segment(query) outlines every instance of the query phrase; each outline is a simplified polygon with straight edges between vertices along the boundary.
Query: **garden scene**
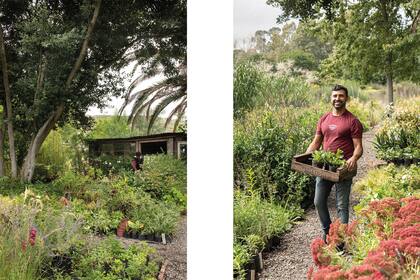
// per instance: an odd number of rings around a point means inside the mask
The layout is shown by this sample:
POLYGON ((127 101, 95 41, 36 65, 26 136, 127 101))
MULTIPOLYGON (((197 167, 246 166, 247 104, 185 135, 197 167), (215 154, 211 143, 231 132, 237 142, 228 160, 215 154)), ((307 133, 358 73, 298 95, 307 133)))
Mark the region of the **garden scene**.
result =
MULTIPOLYGON (((266 3, 279 9, 279 19, 283 26, 256 32, 249 42, 236 42, 234 53, 234 214, 233 278, 241 279, 417 279, 420 272, 419 258, 420 252, 420 154, 420 104, 419 67, 420 39, 417 27, 420 9, 416 1, 288 1, 274 0, 266 3), (350 201, 350 221, 347 225, 341 224, 337 216, 335 186, 328 200, 332 221, 326 244, 322 238, 321 225, 314 205, 315 177, 292 170, 292 161, 295 155, 304 154, 314 137, 318 121, 323 114, 331 110, 331 90, 336 83, 347 87, 350 99, 346 105, 347 110, 353 113, 363 125, 363 155, 358 162, 357 174, 353 179, 350 201)), ((322 168, 340 167, 343 163, 342 150, 335 153, 314 152, 312 162, 322 168)))
POLYGON ((124 1, 120 2, 101 0, 81 1, 0 1, 0 50, 1 66, 0 93, 0 279, 33 280, 46 279, 186 279, 187 168, 186 163, 186 1, 124 1), (119 104, 110 115, 91 114, 108 107, 110 103, 119 104), (98 138, 111 144, 91 146, 98 138), (181 144, 176 138, 166 139, 167 135, 182 138, 181 144), (154 140, 159 146, 144 141, 154 140))

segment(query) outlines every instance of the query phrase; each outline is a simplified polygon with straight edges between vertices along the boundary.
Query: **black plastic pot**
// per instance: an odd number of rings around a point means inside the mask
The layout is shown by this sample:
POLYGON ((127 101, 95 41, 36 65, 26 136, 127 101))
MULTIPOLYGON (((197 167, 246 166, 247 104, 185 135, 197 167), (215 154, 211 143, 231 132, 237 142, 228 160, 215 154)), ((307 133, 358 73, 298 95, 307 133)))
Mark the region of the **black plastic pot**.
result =
POLYGON ((338 168, 338 166, 330 165, 329 167, 329 171, 336 172, 338 168))
POLYGON ((315 161, 312 161, 312 166, 320 168, 324 167, 323 166, 323 164, 315 161))
POLYGON ((329 164, 325 163, 323 166, 324 171, 325 170, 329 170, 329 164))
POLYGON ((404 165, 408 166, 412 164, 413 162, 413 160, 411 159, 404 159, 404 165))

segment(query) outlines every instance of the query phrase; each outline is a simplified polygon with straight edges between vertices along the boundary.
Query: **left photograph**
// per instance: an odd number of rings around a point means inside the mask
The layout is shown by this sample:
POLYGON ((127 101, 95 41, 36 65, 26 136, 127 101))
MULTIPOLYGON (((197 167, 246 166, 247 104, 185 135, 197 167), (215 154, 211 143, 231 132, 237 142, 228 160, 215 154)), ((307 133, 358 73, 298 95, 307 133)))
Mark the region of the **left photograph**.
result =
POLYGON ((156 1, 65 0, 16 1, 0 0, 0 264, 0 279, 186 279, 187 273, 187 2, 182 0, 156 1))

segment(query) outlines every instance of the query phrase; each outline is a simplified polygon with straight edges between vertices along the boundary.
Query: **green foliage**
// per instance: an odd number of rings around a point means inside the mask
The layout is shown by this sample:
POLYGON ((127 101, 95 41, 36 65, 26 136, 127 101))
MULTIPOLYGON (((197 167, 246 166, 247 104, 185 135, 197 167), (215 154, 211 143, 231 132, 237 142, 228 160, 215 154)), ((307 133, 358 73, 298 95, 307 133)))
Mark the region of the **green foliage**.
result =
MULTIPOLYGON (((113 115, 111 116, 101 116, 95 117, 95 122, 92 130, 87 133, 86 138, 94 139, 109 138, 119 138, 135 136, 142 135, 147 135, 147 119, 143 116, 138 118, 137 122, 131 127, 128 122, 128 116, 123 116, 113 115)), ((153 127, 150 132, 150 134, 156 134, 165 132, 163 120, 159 118, 156 121, 153 127)))
POLYGON ((413 98, 399 104, 396 111, 393 112, 394 108, 390 107, 387 113, 388 115, 383 122, 375 135, 375 140, 374 145, 378 157, 385 160, 420 158, 420 141, 418 136, 420 135, 420 129, 418 125, 420 122, 420 117, 418 113, 420 109, 420 98, 413 98))
POLYGON ((250 63, 245 62, 239 64, 235 66, 234 73, 234 113, 235 119, 245 114, 246 112, 251 110, 255 105, 255 100, 260 92, 260 89, 262 81, 262 73, 254 66, 250 63))
POLYGON ((22 279, 26 280, 39 279, 40 273, 39 267, 45 256, 46 251, 44 247, 39 241, 35 239, 34 245, 29 244, 28 240, 28 236, 35 219, 36 214, 40 211, 40 206, 27 207, 21 202, 0 196, 0 273, 0 279, 22 279))
POLYGON ((365 178, 355 184, 355 188, 359 193, 363 194, 363 198, 357 207, 359 209, 363 208, 371 201, 390 197, 398 199, 401 198, 420 194, 420 166, 412 165, 409 167, 397 167, 393 164, 390 164, 385 167, 371 170, 365 178))
POLYGON ((313 137, 314 130, 319 114, 317 108, 296 110, 293 108, 284 108, 283 110, 275 112, 256 110, 246 116, 243 121, 239 121, 235 122, 234 143, 235 177, 243 182, 246 182, 246 170, 250 169, 254 172, 255 187, 260 190, 262 195, 276 197, 281 200, 287 201, 291 204, 299 205, 304 199, 311 196, 310 177, 290 171, 291 159, 295 155, 303 152, 313 137), (297 125, 301 129, 296 129, 297 125))
POLYGON ((282 57, 285 61, 289 59, 293 61, 293 66, 297 68, 305 69, 310 70, 317 70, 318 66, 318 65, 313 54, 297 49, 298 50, 292 50, 288 52, 283 54, 282 57))
POLYGON ((326 164, 338 167, 344 166, 345 162, 342 150, 338 149, 335 153, 328 151, 318 150, 313 152, 313 160, 317 163, 326 164))
POLYGON ((160 154, 147 156, 146 155, 143 170, 130 178, 134 181, 129 182, 134 186, 148 193, 155 199, 161 200, 170 203, 176 203, 181 209, 185 210, 187 201, 186 199, 187 173, 186 164, 184 161, 176 159, 169 155, 160 154))
POLYGON ((359 80, 365 82, 385 82, 387 76, 396 79, 419 81, 420 75, 418 62, 415 58, 419 49, 419 34, 413 30, 411 25, 406 23, 414 20, 418 6, 412 1, 396 1, 383 6, 380 1, 365 1, 342 6, 339 16, 332 22, 321 23, 332 35, 335 40, 335 47, 329 58, 323 63, 324 73, 337 77, 342 77, 359 80), (385 67, 375 67, 379 63, 385 67))
POLYGON ((241 191, 235 191, 234 204, 234 233, 235 239, 240 240, 248 238, 251 235, 256 235, 266 242, 273 236, 278 236, 291 227, 291 221, 295 214, 286 208, 263 199, 258 195, 248 193, 241 191))
POLYGON ((235 279, 241 280, 245 279, 246 276, 245 265, 251 260, 252 256, 249 252, 249 251, 246 245, 240 243, 234 242, 233 247, 233 269, 234 275, 236 275, 235 279))
POLYGON ((95 246, 92 246, 87 253, 82 256, 75 266, 75 270, 72 274, 79 279, 141 279, 150 280, 155 279, 158 272, 158 266, 156 261, 151 259, 151 255, 156 251, 144 243, 140 243, 139 246, 130 245, 128 248, 124 248, 116 238, 107 238, 95 246))

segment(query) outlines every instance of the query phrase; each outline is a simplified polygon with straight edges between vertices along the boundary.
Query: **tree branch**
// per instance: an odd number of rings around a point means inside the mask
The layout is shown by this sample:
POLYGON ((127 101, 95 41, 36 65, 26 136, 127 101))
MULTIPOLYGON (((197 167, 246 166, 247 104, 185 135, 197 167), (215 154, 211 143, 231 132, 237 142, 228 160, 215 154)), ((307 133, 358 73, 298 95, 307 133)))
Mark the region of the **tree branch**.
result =
POLYGON ((97 0, 95 6, 95 8, 93 16, 88 26, 87 32, 85 37, 78 57, 74 65, 72 70, 69 75, 66 82, 65 87, 67 89, 70 87, 71 83, 74 78, 76 73, 78 72, 85 57, 87 52, 89 40, 90 40, 98 15, 101 4, 101 0, 97 0))

